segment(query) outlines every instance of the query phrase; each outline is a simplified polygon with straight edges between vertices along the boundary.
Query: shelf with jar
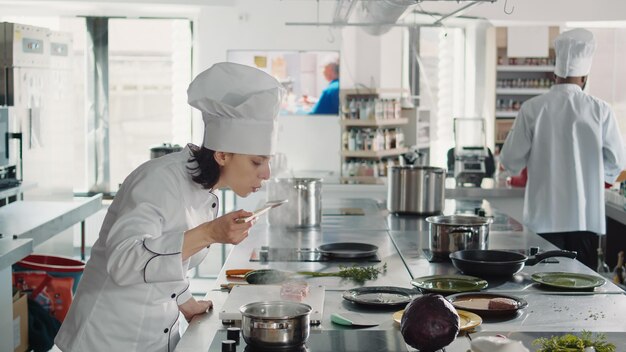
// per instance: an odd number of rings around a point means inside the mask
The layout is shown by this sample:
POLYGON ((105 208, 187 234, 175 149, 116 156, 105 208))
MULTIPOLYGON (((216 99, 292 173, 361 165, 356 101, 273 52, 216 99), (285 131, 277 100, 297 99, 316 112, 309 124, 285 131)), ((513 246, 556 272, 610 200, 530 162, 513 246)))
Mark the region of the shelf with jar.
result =
POLYGON ((384 184, 387 166, 400 164, 403 155, 409 151, 404 142, 405 129, 411 122, 411 117, 417 116, 415 108, 402 107, 406 102, 401 98, 409 95, 408 90, 404 89, 355 89, 341 90, 341 115, 340 124, 342 131, 341 164, 341 183, 368 184, 384 184))
MULTIPOLYGON (((510 56, 508 33, 509 29, 505 27, 496 27, 495 32, 496 38, 497 58, 495 86, 494 139, 496 147, 496 153, 501 148, 523 103, 536 96, 547 93, 554 83, 555 55, 552 43, 559 31, 558 27, 547 27, 548 35, 545 45, 546 56, 540 57, 521 57, 514 57, 510 56)), ((515 55, 520 55, 519 47, 517 49, 515 55)))

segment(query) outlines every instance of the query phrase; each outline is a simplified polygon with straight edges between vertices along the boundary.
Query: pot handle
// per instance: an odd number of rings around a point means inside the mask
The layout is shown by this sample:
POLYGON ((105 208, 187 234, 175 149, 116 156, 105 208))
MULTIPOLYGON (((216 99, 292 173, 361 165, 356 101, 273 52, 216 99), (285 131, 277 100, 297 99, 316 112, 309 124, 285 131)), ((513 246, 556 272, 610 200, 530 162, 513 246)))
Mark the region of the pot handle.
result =
POLYGON ((553 257, 567 257, 573 259, 575 259, 578 253, 574 251, 556 250, 551 250, 553 251, 548 251, 537 254, 528 258, 525 264, 528 265, 533 265, 540 262, 545 259, 553 257))
POLYGON ((252 324, 253 328, 258 329, 278 330, 285 329, 289 329, 293 326, 288 322, 268 322, 254 321, 252 324))
MULTIPOLYGON (((465 235, 468 234, 472 236, 478 235, 474 228, 462 226, 461 226, 453 228, 449 232, 448 230, 449 239, 450 243, 458 243, 459 234, 464 236, 462 237, 464 243, 466 239, 465 235)), ((462 247, 465 248, 465 246, 462 247)))

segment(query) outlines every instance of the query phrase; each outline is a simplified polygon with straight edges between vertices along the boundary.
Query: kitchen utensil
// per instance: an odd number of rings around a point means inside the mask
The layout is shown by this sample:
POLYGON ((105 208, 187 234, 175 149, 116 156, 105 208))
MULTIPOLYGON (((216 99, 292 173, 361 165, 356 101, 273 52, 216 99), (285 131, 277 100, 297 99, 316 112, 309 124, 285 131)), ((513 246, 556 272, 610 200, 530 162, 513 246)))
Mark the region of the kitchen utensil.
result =
POLYGON ((411 280, 411 284, 423 291, 448 294, 471 291, 478 291, 488 287, 488 282, 477 277, 461 275, 435 275, 431 276, 425 276, 411 280))
POLYGON ((369 319, 363 315, 358 313, 350 312, 343 312, 339 313, 332 313, 330 317, 332 322, 340 325, 351 326, 356 326, 367 327, 378 326, 379 324, 369 319))
POLYGON ((263 285, 281 283, 289 278, 294 274, 274 269, 257 269, 249 272, 245 274, 244 278, 248 284, 261 284, 263 285))
POLYGON ((492 277, 493 276, 511 276, 522 270, 525 264, 529 265, 533 265, 547 258, 556 257, 566 257, 575 259, 577 252, 558 250, 542 252, 530 257, 520 253, 500 250, 474 250, 470 249, 457 251, 450 254, 450 258, 454 266, 460 271, 466 274, 492 277))
POLYGON ((271 209, 279 206, 289 201, 285 199, 282 200, 279 200, 267 201, 264 206, 254 211, 253 215, 250 216, 245 218, 240 218, 235 221, 238 223, 246 223, 252 220, 257 218, 265 213, 271 209))
POLYGON ((491 317, 501 317, 515 315, 519 310, 527 307, 528 303, 523 299, 515 296, 492 293, 473 292, 471 293, 460 293, 447 296, 446 298, 455 308, 468 311, 475 313, 484 318, 491 317), (515 306, 509 309, 499 309, 489 308, 488 301, 497 298, 503 298, 515 302, 515 306))
POLYGON ((409 303, 412 299, 421 294, 415 290, 400 287, 382 286, 376 287, 362 287, 344 291, 342 295, 343 298, 354 303, 370 306, 383 307, 389 307, 404 306, 409 303))
POLYGON ((254 270, 255 269, 229 269, 225 271, 225 274, 227 278, 231 277, 244 278, 247 273, 254 270))
POLYGON ((432 261, 449 260, 449 254, 456 251, 466 249, 487 249, 489 233, 489 227, 494 218, 470 215, 442 215, 429 217, 425 219, 429 224, 429 247, 432 261))
POLYGON ((575 273, 557 272, 541 272, 530 275, 532 280, 546 286, 560 289, 577 290, 589 290, 604 285, 606 281, 605 279, 598 276, 575 273))
POLYGON ((268 217, 268 223, 272 226, 283 226, 291 228, 307 228, 320 226, 322 217, 321 194, 322 180, 318 178, 280 178, 267 181, 268 195, 269 199, 286 199, 290 202, 276 211, 271 212, 268 217))
POLYGON ((285 301, 265 301, 249 303, 239 308, 242 315, 242 335, 247 345, 260 349, 291 348, 297 348, 303 346, 310 334, 310 320, 311 306, 301 303, 285 301))
MULTIPOLYGON (((465 310, 457 309, 457 314, 459 315, 460 323, 460 331, 470 331, 481 324, 482 324, 482 318, 478 315, 474 313, 465 310)), ((393 319, 397 324, 401 324, 401 320, 404 312, 404 310, 393 313, 393 319)))
POLYGON ((224 321, 236 322, 242 320, 242 315, 240 311, 241 306, 248 303, 255 302, 283 300, 306 304, 311 306, 312 310, 310 315, 311 325, 317 325, 321 323, 324 311, 324 304, 326 293, 324 285, 309 285, 307 294, 300 299, 283 299, 281 296, 282 285, 264 285, 261 290, 257 285, 244 284, 234 286, 226 298, 223 304, 218 311, 218 319, 224 321))
POLYGON ((375 255, 378 249, 378 247, 374 245, 365 243, 341 242, 336 243, 331 243, 320 245, 317 249, 318 252, 322 253, 322 255, 338 258, 360 258, 369 257, 375 255))
POLYGON ((408 165, 401 166, 392 166, 388 168, 388 183, 387 208, 391 213, 404 214, 435 214, 440 213, 444 210, 445 188, 445 170, 441 168, 424 166, 408 165))

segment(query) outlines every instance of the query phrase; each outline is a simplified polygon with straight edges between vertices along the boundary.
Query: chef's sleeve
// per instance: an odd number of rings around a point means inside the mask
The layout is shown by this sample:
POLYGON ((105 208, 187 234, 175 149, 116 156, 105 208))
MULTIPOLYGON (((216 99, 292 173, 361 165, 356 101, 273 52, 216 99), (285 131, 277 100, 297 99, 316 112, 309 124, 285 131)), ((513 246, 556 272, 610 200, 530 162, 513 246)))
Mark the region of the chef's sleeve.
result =
POLYGON ((532 135, 527 123, 524 113, 524 109, 522 108, 515 119, 512 129, 509 132, 506 139, 500 154, 500 161, 505 168, 514 174, 518 174, 526 167, 530 152, 532 141, 532 135))
POLYGON ((109 231, 106 244, 107 271, 118 285, 129 285, 141 283, 166 282, 172 282, 179 281, 183 284, 186 275, 182 259, 182 248, 184 236, 184 231, 163 232, 163 223, 172 217, 179 216, 177 212, 182 205, 176 203, 180 198, 176 190, 176 180, 169 179, 162 172, 159 176, 153 175, 145 175, 133 178, 139 180, 130 185, 122 192, 118 193, 121 206, 112 210, 118 212, 117 219, 109 231))
POLYGON ((620 130, 613 112, 609 107, 609 112, 608 116, 603 123, 603 141, 602 150, 604 166, 604 174, 605 182, 611 184, 615 182, 621 171, 626 168, 626 155, 620 130))

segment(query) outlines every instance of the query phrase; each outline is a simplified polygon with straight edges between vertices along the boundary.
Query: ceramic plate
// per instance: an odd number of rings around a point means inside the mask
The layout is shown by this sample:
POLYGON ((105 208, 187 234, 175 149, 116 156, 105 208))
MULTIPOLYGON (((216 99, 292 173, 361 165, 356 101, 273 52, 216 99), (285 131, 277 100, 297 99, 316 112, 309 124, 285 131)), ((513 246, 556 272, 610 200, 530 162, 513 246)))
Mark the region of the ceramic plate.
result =
POLYGON ((414 279, 411 282, 412 285, 424 291, 447 294, 472 291, 479 291, 487 287, 488 285, 487 281, 473 276, 457 275, 436 275, 432 276, 427 276, 414 279))
MULTIPOLYGON (((463 310, 457 310, 460 320, 460 331, 466 331, 471 330, 480 325, 482 321, 481 317, 471 312, 463 310)), ((400 325, 404 310, 393 313, 393 321, 400 325)))
POLYGON ((531 276, 532 280, 547 286, 563 289, 586 290, 601 286, 606 282, 605 279, 597 276, 576 273, 556 272, 542 272, 540 273, 536 273, 531 276))
POLYGON ((503 294, 474 292, 472 293, 462 293, 451 295, 445 298, 458 310, 460 309, 475 313, 484 318, 489 317, 499 317, 510 316, 516 314, 518 310, 525 308, 528 304, 524 299, 517 297, 503 294), (490 306, 489 303, 491 300, 496 298, 506 302, 510 303, 510 307, 495 306, 490 306))
POLYGON ((399 306, 404 306, 410 302, 414 297, 419 295, 419 292, 413 289, 387 286, 380 286, 376 287, 362 287, 344 291, 342 297, 347 300, 355 303, 372 306, 388 307, 399 306))

